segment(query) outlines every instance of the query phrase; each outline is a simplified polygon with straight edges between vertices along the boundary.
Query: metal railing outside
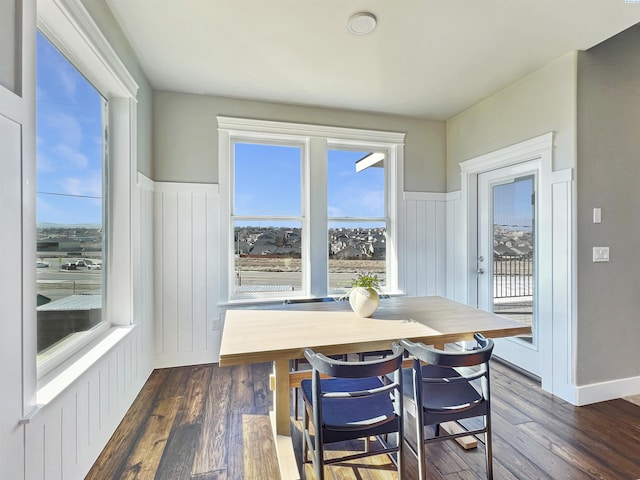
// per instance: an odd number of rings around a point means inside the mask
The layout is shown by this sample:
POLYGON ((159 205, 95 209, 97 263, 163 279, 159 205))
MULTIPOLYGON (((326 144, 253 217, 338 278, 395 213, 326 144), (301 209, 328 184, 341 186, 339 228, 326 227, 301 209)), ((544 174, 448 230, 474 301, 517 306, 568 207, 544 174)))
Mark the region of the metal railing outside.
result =
POLYGON ((533 296, 533 256, 529 254, 527 255, 494 255, 493 268, 494 292, 494 298, 505 298, 533 296))

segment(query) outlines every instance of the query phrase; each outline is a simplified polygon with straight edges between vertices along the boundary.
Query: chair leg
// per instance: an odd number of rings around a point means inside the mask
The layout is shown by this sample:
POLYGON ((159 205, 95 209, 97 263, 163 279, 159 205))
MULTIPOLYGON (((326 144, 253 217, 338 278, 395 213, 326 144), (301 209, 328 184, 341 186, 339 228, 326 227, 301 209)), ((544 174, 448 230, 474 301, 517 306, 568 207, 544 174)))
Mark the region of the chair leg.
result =
POLYGON ((485 417, 485 429, 486 427, 485 436, 485 454, 486 462, 487 480, 493 480, 493 473, 492 450, 492 438, 491 423, 490 412, 485 417))
POLYGON ((422 415, 418 414, 416 420, 416 449, 418 456, 418 480, 426 480, 426 456, 424 438, 424 426, 422 422, 422 415))
MULTIPOLYGON (((302 464, 306 463, 308 458, 308 447, 306 437, 308 431, 309 417, 305 407, 302 434, 302 464)), ((304 469, 304 464, 303 467, 304 469)))
MULTIPOLYGON (((298 399, 299 393, 298 388, 294 388, 292 393, 293 397, 294 415, 295 420, 297 421, 298 419, 298 399)), ((298 371, 299 367, 299 360, 295 359, 294 360, 290 360, 290 370, 293 371, 298 371)))
POLYGON ((315 465, 315 472, 317 480, 324 480, 324 446, 319 434, 317 432, 315 438, 316 439, 315 450, 315 456, 316 460, 315 465))

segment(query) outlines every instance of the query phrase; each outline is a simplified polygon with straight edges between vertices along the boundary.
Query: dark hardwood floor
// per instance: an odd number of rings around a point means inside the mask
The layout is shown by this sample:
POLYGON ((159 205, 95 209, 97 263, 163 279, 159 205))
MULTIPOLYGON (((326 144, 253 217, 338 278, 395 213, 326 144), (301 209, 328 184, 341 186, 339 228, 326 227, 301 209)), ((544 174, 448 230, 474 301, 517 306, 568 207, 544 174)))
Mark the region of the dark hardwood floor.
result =
MULTIPOLYGON (((251 479, 269 480, 278 478, 277 468, 268 416, 271 395, 268 389, 268 378, 271 368, 268 364, 220 368, 216 364, 155 370, 128 413, 86 478, 93 480, 116 479, 218 480, 251 479)), ((583 407, 575 407, 542 391, 536 382, 494 361, 492 375, 495 479, 533 479, 568 480, 591 479, 640 479, 640 407, 623 400, 615 400, 583 407)), ((429 445, 430 467, 429 478, 436 480, 470 480, 484 478, 483 446, 467 452, 454 443, 429 445)), ((356 466, 345 464, 327 467, 328 479, 395 479, 396 475, 393 466, 386 457, 372 457, 365 468, 363 459, 356 466)), ((416 479, 416 461, 407 457, 407 479, 416 479)), ((293 432, 299 454, 299 429, 294 425, 293 432)))

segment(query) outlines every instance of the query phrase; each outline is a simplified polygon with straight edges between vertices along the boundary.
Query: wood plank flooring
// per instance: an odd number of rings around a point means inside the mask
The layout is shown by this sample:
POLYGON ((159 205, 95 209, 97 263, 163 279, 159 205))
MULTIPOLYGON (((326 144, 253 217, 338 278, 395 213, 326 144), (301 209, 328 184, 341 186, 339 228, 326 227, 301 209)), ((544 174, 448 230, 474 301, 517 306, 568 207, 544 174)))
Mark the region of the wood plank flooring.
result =
MULTIPOLYGON (((268 363, 246 366, 219 368, 216 364, 155 370, 128 413, 86 478, 90 480, 121 479, 213 480, 269 480, 279 478, 268 419, 271 396, 268 390, 268 376, 272 368, 268 363)), ((514 480, 545 479, 553 480, 608 479, 640 480, 640 407, 624 400, 615 400, 583 407, 575 407, 542 391, 536 382, 505 366, 494 362, 492 376, 494 443, 494 478, 514 480)), ((429 445, 429 478, 436 480, 471 480, 484 478, 484 446, 466 452, 453 442, 429 445)), ((327 468, 327 479, 391 480, 397 478, 394 467, 386 457, 359 460, 355 465, 341 464, 327 468)), ((406 458, 407 479, 416 479, 416 460, 406 458)), ((297 425, 292 428, 299 459, 300 435, 297 425)), ((308 478, 314 478, 307 466, 308 478)), ((337 446, 338 451, 350 446, 337 446)))

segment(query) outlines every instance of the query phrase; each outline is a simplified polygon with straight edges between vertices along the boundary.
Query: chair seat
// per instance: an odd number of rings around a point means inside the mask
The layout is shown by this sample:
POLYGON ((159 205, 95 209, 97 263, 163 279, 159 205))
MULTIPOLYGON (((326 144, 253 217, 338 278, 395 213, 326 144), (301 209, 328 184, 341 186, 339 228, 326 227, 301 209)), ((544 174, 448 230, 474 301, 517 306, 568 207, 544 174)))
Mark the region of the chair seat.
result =
MULTIPOLYGON (((423 383, 422 390, 423 407, 425 424, 429 425, 446 422, 452 419, 460 419, 463 412, 465 418, 484 415, 486 411, 486 406, 482 395, 466 381, 454 384, 423 383)), ((422 369, 423 378, 450 378, 461 376, 454 369, 426 364, 422 369)), ((411 368, 404 368, 403 373, 403 381, 405 396, 414 402, 413 372, 411 368)))
MULTIPOLYGON (((346 431, 353 429, 372 428, 395 419, 394 409, 387 392, 364 398, 355 397, 351 399, 341 399, 323 398, 322 405, 324 424, 324 428, 333 430, 346 431)), ((378 377, 370 378, 342 379, 325 379, 321 381, 323 392, 362 391, 375 389, 384 386, 378 377)), ((313 406, 312 385, 311 380, 302 380, 301 385, 306 401, 313 406)))

